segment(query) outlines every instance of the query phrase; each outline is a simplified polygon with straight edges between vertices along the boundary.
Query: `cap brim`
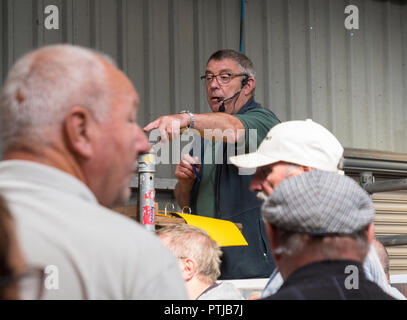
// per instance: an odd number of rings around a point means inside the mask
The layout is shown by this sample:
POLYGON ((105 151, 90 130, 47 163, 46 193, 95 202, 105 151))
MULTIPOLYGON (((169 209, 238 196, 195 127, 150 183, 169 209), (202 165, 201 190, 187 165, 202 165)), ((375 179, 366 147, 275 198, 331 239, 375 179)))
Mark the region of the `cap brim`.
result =
POLYGON ((230 157, 229 159, 231 163, 238 167, 243 168, 255 168, 278 162, 280 160, 269 157, 264 156, 264 155, 257 152, 235 156, 230 157))

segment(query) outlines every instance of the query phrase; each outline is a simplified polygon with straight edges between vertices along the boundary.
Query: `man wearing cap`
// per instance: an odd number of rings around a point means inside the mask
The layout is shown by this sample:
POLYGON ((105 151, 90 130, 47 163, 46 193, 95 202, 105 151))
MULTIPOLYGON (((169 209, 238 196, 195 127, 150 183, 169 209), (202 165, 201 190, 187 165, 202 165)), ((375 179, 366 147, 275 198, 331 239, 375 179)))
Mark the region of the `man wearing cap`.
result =
MULTIPOLYGON (((257 168, 256 173, 250 184, 250 189, 257 193, 258 198, 265 200, 283 180, 317 169, 337 173, 344 174, 341 170, 344 149, 334 135, 321 125, 308 118, 304 121, 289 121, 278 124, 270 130, 256 152, 231 157, 230 161, 239 168, 257 168)), ((382 289, 389 293, 392 291, 387 281, 376 252, 372 245, 364 262, 365 273, 367 277, 378 284, 382 289)), ((284 281, 276 269, 262 293, 262 297, 275 293, 284 281)))
POLYGON ((387 294, 376 284, 366 278, 362 264, 368 252, 373 239, 374 231, 373 220, 376 213, 373 204, 367 193, 351 178, 331 172, 319 170, 314 170, 281 182, 262 206, 262 214, 270 241, 274 258, 284 280, 284 283, 277 293, 266 298, 271 300, 290 299, 333 299, 337 300, 372 299, 388 300, 394 298, 387 294))
POLYGON ((309 119, 302 121, 288 121, 277 125, 270 130, 267 135, 255 152, 229 158, 231 162, 238 167, 243 168, 257 168, 256 173, 250 184, 250 190, 260 193, 258 197, 264 200, 271 194, 276 186, 285 178, 294 176, 315 169, 338 172, 344 149, 334 135, 321 125, 309 119))

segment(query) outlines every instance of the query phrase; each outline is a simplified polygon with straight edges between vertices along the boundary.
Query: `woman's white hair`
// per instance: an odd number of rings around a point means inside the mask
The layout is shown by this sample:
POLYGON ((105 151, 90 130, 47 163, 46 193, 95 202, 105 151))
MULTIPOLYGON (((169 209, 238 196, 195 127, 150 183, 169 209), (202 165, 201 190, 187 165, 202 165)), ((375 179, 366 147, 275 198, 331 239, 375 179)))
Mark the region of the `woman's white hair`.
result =
POLYGON ((9 73, 3 88, 0 93, 1 131, 4 149, 12 146, 16 139, 29 137, 43 143, 48 143, 53 131, 59 129, 67 113, 72 106, 81 106, 89 110, 96 120, 100 121, 109 111, 109 92, 106 77, 106 69, 100 57, 111 63, 110 59, 89 49, 76 46, 63 44, 44 47, 29 53, 17 61, 9 73))

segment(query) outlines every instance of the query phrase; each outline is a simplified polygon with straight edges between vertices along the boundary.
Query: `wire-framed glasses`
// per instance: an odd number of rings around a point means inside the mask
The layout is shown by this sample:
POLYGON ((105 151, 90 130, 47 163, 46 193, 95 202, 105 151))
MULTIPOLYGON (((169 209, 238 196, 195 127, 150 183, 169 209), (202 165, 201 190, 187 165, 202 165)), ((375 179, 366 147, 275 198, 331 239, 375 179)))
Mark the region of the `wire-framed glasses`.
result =
POLYGON ((211 74, 206 74, 200 77, 201 80, 205 80, 206 85, 207 84, 211 83, 214 78, 216 78, 216 79, 220 85, 228 84, 233 78, 240 76, 247 76, 247 74, 239 73, 241 74, 226 73, 224 72, 217 75, 211 74))

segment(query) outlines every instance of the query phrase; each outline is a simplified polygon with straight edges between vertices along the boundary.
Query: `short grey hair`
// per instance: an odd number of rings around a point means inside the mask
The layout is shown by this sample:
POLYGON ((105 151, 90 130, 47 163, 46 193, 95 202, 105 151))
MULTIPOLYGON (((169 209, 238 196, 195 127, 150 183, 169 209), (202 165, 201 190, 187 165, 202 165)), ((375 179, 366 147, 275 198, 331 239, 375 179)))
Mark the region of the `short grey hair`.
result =
POLYGON ((208 64, 211 60, 221 61, 219 60, 230 59, 236 61, 238 65, 240 72, 246 74, 250 77, 254 79, 255 77, 255 69, 253 64, 251 60, 245 55, 244 54, 231 49, 222 49, 212 54, 208 60, 208 64))
POLYGON ((0 108, 2 116, 1 127, 1 133, 5 150, 13 146, 13 142, 20 138, 29 138, 44 143, 49 142, 51 130, 59 129, 67 113, 72 106, 79 105, 89 110, 96 120, 100 121, 109 111, 110 100, 105 67, 100 57, 111 63, 112 60, 89 49, 71 45, 64 44, 43 47, 27 54, 17 61, 9 73, 3 88, 0 93, 0 108))
POLYGON ((205 230, 186 224, 171 224, 162 228, 157 231, 157 235, 162 238, 162 239, 172 253, 178 258, 191 258, 195 260, 197 264, 197 278, 203 281, 212 283, 215 282, 220 275, 220 259, 222 252, 217 242, 212 239, 205 230))
POLYGON ((313 236, 309 234, 289 231, 280 229, 272 225, 274 235, 280 245, 273 250, 277 254, 284 254, 290 256, 295 256, 301 253, 310 245, 319 246, 318 254, 324 259, 329 260, 334 260, 340 258, 342 254, 348 250, 354 251, 360 258, 360 260, 364 260, 369 250, 370 246, 367 239, 367 234, 366 227, 352 234, 345 235, 323 236, 313 236))

